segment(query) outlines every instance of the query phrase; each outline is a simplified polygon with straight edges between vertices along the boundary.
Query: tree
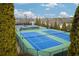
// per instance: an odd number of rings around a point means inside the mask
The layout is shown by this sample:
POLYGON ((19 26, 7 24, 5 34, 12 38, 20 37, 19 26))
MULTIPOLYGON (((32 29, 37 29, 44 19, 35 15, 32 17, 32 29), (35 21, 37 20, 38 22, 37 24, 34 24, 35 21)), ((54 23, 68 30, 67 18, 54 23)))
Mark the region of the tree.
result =
POLYGON ((57 29, 58 26, 56 20, 54 24, 54 29, 57 29))
POLYGON ((71 26, 71 24, 68 24, 67 28, 67 32, 70 32, 71 26))
POLYGON ((27 19, 28 21, 27 16, 28 15, 24 14, 24 18, 25 16, 24 20, 24 22, 25 20, 24 25, 28 25, 27 19))
POLYGON ((57 30, 60 30, 60 24, 57 25, 57 30))
POLYGON ((3 4, 5 3, 0 3, 0 55, 6 55, 4 56, 9 55, 17 55, 16 42, 16 36, 15 33, 16 35, 15 30, 15 22, 14 11, 14 7, 12 3, 7 3, 3 4))
POLYGON ((49 28, 49 20, 47 19, 46 23, 46 27, 49 28))
POLYGON ((41 20, 40 22, 40 26, 44 26, 44 21, 41 20))
POLYGON ((76 10, 72 24, 72 27, 70 33, 70 38, 71 40, 70 39, 71 43, 69 47, 68 54, 68 55, 73 56, 79 56, 79 5, 76 10))
POLYGON ((51 22, 50 27, 52 30, 53 28, 53 24, 51 22))
POLYGON ((40 26, 46 27, 45 22, 43 20, 41 24, 43 25, 40 26))
POLYGON ((35 25, 38 25, 38 18, 36 18, 35 23, 35 25))
POLYGON ((35 25, 39 25, 40 26, 41 25, 41 21, 40 18, 36 18, 35 25))
POLYGON ((67 31, 66 25, 65 21, 62 26, 62 30, 61 28, 62 31, 67 31))
POLYGON ((41 26, 41 19, 39 17, 38 21, 38 25, 41 26))

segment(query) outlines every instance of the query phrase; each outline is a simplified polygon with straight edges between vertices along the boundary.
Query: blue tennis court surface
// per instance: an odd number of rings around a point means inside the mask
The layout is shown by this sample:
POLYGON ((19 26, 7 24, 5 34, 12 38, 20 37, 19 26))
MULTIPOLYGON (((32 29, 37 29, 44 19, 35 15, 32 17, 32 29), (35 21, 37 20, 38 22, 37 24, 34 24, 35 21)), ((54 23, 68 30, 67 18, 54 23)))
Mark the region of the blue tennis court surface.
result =
POLYGON ((67 34, 63 32, 59 32, 54 30, 46 30, 48 31, 43 31, 51 35, 61 38, 67 41, 70 41, 70 36, 67 34))
POLYGON ((35 37, 43 35, 36 32, 21 32, 21 33, 23 36, 28 38, 28 37, 32 38, 30 37, 35 37))
POLYGON ((26 40, 28 40, 28 41, 36 50, 40 51, 40 50, 52 47, 60 45, 61 43, 50 38, 46 36, 36 32, 21 32, 22 36, 23 35, 26 40))

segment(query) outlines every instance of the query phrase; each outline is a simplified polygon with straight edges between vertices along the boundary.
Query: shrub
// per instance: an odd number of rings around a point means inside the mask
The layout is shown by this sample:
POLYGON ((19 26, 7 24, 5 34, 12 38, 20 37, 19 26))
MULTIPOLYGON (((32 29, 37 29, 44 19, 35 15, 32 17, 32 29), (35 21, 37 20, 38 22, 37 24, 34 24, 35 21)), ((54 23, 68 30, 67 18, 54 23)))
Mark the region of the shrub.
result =
POLYGON ((4 5, 4 3, 0 3, 0 55, 17 55, 16 45, 16 41, 15 28, 15 21, 14 12, 14 8, 13 4, 9 3, 5 3, 4 5))
POLYGON ((70 33, 71 44, 70 44, 68 52, 68 55, 73 56, 71 55, 78 56, 79 56, 79 5, 76 10, 72 24, 72 27, 70 33))

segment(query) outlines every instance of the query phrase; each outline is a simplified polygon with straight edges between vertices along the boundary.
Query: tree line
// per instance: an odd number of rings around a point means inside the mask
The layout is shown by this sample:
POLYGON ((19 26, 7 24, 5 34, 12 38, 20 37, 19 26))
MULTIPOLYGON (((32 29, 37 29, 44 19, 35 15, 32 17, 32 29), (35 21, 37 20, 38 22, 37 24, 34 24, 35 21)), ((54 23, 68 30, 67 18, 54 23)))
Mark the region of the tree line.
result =
POLYGON ((39 18, 36 18, 35 23, 35 25, 42 26, 47 28, 54 29, 58 30, 65 31, 69 32, 71 27, 71 23, 67 24, 65 23, 67 22, 64 22, 61 24, 58 23, 57 20, 53 23, 55 24, 48 22, 51 20, 45 19, 45 21, 43 21, 39 18))

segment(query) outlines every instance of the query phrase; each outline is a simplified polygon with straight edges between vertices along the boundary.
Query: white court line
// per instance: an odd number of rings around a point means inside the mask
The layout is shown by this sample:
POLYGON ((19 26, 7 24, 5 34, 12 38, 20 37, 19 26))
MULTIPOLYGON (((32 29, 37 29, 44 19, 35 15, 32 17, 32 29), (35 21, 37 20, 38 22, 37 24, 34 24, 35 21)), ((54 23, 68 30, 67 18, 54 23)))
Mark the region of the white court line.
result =
MULTIPOLYGON (((36 42, 31 41, 33 40, 29 40, 32 44, 33 45, 37 47, 38 49, 42 49, 35 44, 39 43, 40 43, 40 44, 44 42, 44 43, 50 41, 48 40, 43 41, 43 38, 42 41, 36 42)), ((42 35, 38 36, 39 37, 42 37, 40 36, 42 35)), ((36 38, 34 37, 33 37, 31 38, 36 38)), ((30 39, 30 38, 29 37, 29 39, 30 39)), ((37 38, 37 39, 38 39, 39 38, 37 38)), ((42 38, 40 38, 40 39, 41 39, 42 38)), ((50 39, 51 39, 51 38, 50 37, 50 39)))
POLYGON ((40 49, 42 48, 40 48, 30 40, 29 41, 38 48, 40 49))
MULTIPOLYGON (((36 45, 37 44, 34 44, 39 42, 34 42, 30 40, 29 41, 38 48, 41 49, 41 48, 36 45)), ((45 42, 45 41, 41 41, 38 43, 42 43, 45 42)), ((45 40, 47 41, 49 40, 45 40)))
MULTIPOLYGON (((42 38, 41 42, 40 40, 39 43, 41 43, 49 41, 50 40, 45 40, 44 42, 42 38)), ((38 43, 38 42, 34 42, 37 43, 38 43)), ((40 39, 41 39, 41 38, 40 37, 40 39)))

